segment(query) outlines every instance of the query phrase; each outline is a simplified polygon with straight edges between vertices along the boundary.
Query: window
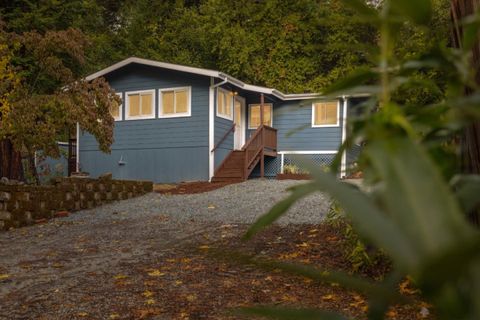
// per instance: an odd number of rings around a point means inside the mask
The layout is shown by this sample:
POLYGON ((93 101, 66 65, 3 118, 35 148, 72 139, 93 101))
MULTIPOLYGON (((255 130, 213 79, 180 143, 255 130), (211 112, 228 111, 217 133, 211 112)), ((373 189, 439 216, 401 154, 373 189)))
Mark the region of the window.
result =
MULTIPOLYGON (((122 103, 118 104, 120 105, 113 106, 113 104, 110 109, 110 113, 116 122, 122 120, 122 103)), ((116 93, 117 96, 121 99, 122 99, 122 93, 116 93)))
POLYGON ((191 87, 184 87, 182 88, 175 88, 163 89, 159 90, 159 97, 160 102, 159 107, 159 117, 178 117, 191 116, 191 87))
MULTIPOLYGON (((251 129, 256 129, 260 124, 261 119, 260 115, 261 105, 259 104, 252 104, 250 105, 249 106, 249 123, 248 128, 251 129)), ((268 103, 264 105, 263 125, 272 126, 272 104, 268 103)))
POLYGON ((231 95, 229 91, 219 88, 217 92, 217 116, 231 120, 233 120, 233 95, 231 95))
POLYGON ((132 120, 139 119, 148 119, 155 118, 154 105, 155 95, 153 90, 145 90, 147 91, 126 92, 126 119, 132 120))
POLYGON ((331 101, 329 102, 324 102, 314 103, 312 107, 312 127, 334 127, 339 126, 339 106, 337 101, 331 101))

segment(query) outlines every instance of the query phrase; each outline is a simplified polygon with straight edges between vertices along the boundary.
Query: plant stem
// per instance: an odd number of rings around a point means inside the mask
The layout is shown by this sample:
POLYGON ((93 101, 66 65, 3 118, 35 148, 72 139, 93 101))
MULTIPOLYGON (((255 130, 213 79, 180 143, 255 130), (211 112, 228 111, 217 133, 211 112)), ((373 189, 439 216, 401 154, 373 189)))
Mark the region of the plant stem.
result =
POLYGON ((388 69, 390 54, 390 32, 388 22, 388 1, 386 1, 381 13, 380 43, 380 56, 379 67, 381 75, 381 91, 379 99, 380 101, 380 107, 387 105, 390 100, 390 93, 388 69))

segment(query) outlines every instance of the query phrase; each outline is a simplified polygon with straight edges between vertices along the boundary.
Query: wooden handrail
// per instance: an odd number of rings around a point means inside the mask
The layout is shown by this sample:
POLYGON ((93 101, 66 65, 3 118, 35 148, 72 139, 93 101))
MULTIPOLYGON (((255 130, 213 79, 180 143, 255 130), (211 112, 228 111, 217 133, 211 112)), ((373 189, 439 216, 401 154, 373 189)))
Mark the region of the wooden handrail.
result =
POLYGON ((243 146, 241 150, 246 150, 255 139, 262 131, 263 127, 263 125, 257 128, 253 135, 251 135, 249 139, 245 145, 243 146))
POLYGON ((210 151, 213 152, 223 143, 223 142, 228 136, 230 133, 235 131, 235 123, 233 123, 231 127, 224 135, 217 144, 215 144, 214 148, 210 151))

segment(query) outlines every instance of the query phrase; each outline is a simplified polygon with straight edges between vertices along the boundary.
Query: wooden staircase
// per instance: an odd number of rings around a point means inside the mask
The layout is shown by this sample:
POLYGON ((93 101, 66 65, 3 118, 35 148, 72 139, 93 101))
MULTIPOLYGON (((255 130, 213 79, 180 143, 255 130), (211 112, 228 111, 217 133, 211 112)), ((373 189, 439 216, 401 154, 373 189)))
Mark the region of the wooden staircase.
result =
POLYGON ((260 163, 261 175, 263 178, 264 174, 264 160, 266 156, 277 157, 277 129, 264 125, 259 127, 245 144, 241 150, 232 150, 215 171, 212 182, 239 182, 247 180, 251 173, 259 162, 260 163))

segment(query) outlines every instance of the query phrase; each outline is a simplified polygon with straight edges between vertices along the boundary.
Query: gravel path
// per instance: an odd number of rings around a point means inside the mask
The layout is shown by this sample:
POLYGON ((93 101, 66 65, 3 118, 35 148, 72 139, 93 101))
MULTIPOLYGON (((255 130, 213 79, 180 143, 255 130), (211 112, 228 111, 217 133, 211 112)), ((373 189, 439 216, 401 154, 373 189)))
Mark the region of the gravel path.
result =
MULTIPOLYGON (((162 256, 188 243, 198 244, 207 232, 213 233, 225 224, 249 224, 288 194, 285 189, 300 182, 289 181, 251 180, 243 183, 231 185, 207 193, 186 195, 164 195, 153 193, 137 198, 114 203, 90 210, 80 211, 65 218, 55 219, 47 223, 0 233, 0 319, 28 319, 31 313, 40 314, 48 311, 51 319, 69 319, 75 308, 83 306, 77 301, 98 284, 101 292, 116 292, 111 280, 118 273, 127 273, 136 265, 146 265, 161 261, 162 256)), ((285 224, 292 223, 319 223, 328 210, 329 200, 322 194, 315 194, 297 203, 279 223, 285 224)), ((104 308, 113 303, 111 297, 102 294, 96 297, 95 305, 104 308)))

